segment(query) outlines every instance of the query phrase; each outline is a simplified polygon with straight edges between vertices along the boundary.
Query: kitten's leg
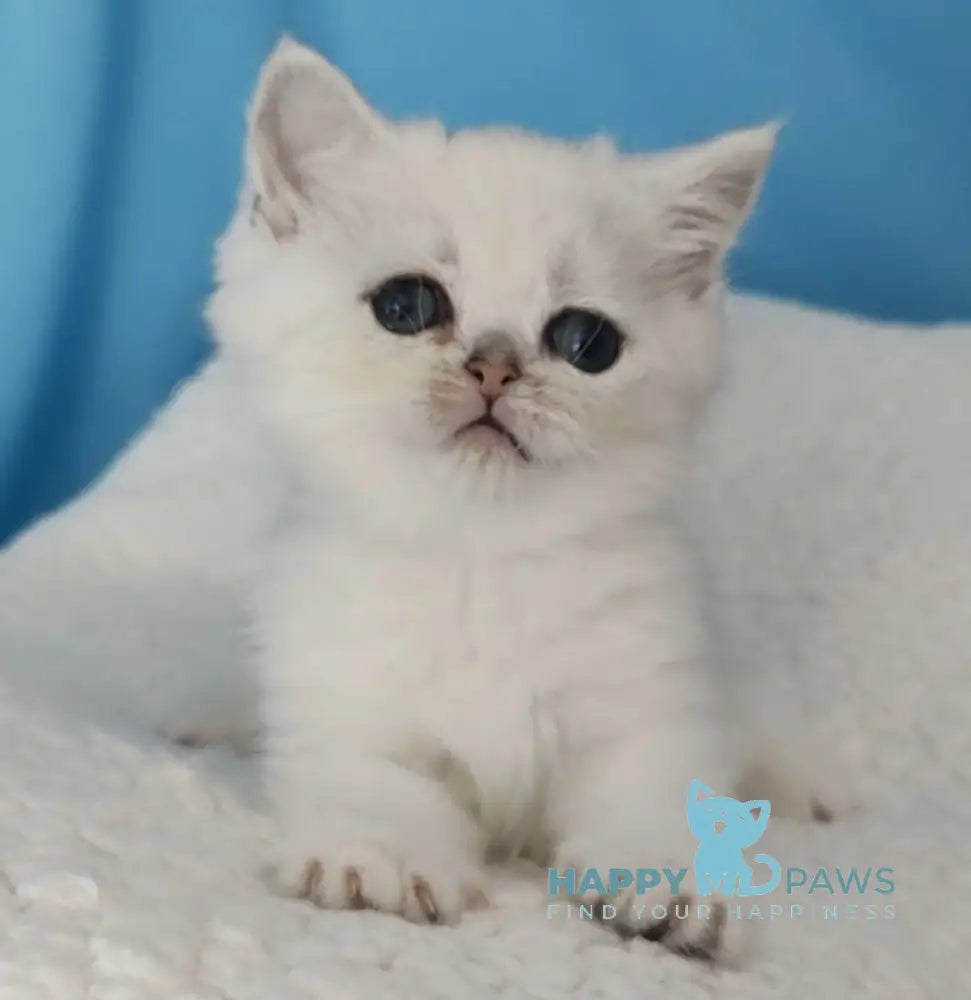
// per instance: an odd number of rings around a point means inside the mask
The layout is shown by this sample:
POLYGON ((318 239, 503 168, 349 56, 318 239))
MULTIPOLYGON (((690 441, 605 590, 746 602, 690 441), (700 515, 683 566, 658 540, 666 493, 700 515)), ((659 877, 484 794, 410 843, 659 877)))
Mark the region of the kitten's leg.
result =
MULTIPOLYGON (((859 745, 853 734, 832 729, 833 705, 849 696, 840 690, 838 672, 834 683, 821 684, 819 669, 810 669, 805 650, 776 646, 772 640, 751 648, 732 649, 736 640, 724 639, 725 665, 732 682, 732 711, 740 722, 738 730, 745 765, 739 799, 770 799, 773 816, 808 822, 833 822, 862 805, 859 782, 860 762, 857 756, 859 745)), ((777 614, 776 632, 802 634, 787 602, 773 604, 773 614, 777 614)), ((828 665, 821 675, 833 678, 833 670, 828 665)))
POLYGON ((443 783, 387 759, 336 744, 306 760, 280 756, 271 763, 271 793, 278 804, 284 832, 272 878, 277 889, 287 895, 308 899, 320 907, 338 909, 374 909, 402 915, 417 922, 453 923, 464 909, 486 906, 481 877, 485 846, 480 831, 468 813, 452 799, 443 783))
POLYGON ((790 705, 773 713, 775 717, 770 721, 763 719, 749 727, 749 746, 744 754, 746 762, 738 796, 743 799, 770 799, 773 815, 802 821, 828 823, 845 816, 860 805, 860 796, 854 780, 855 768, 816 731, 805 714, 790 705))
POLYGON ((554 796, 551 817, 557 843, 553 863, 557 868, 596 869, 606 875, 608 868, 688 870, 682 882, 673 886, 663 874, 659 884, 638 895, 635 885, 615 898, 600 900, 614 905, 618 912, 611 924, 619 930, 662 942, 669 949, 692 957, 738 959, 742 944, 741 921, 730 919, 723 903, 695 895, 691 876, 696 846, 687 823, 686 798, 691 781, 697 778, 717 789, 731 790, 737 777, 731 749, 715 724, 692 722, 691 713, 682 712, 660 719, 629 717, 615 731, 615 735, 565 769, 554 796))

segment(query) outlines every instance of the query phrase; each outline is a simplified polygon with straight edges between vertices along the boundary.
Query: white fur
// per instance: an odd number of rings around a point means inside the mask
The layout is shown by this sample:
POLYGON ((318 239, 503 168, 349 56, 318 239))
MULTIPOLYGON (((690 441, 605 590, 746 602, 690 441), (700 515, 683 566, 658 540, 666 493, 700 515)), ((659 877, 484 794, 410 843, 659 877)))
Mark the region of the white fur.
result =
MULTIPOLYGON (((683 443, 718 369, 722 259, 754 196, 775 132, 770 128, 737 133, 696 148, 656 157, 623 158, 602 142, 581 147, 498 130, 446 136, 436 124, 392 125, 369 109, 337 71, 306 50, 286 42, 265 67, 251 114, 248 185, 219 255, 219 287, 208 309, 219 342, 267 413, 306 492, 299 515, 280 533, 256 607, 269 792, 291 836, 278 871, 284 888, 331 907, 368 903, 416 918, 454 919, 477 886, 487 849, 531 855, 564 866, 687 866, 691 851, 683 795, 693 777, 730 791, 741 777, 727 689, 708 655, 692 573, 667 501, 683 443), (526 463, 508 447, 483 451, 457 443, 456 430, 484 410, 477 385, 463 366, 481 337, 498 330, 514 345, 524 373, 494 407, 533 458, 526 463), (437 278, 455 303, 455 323, 443 336, 395 337, 374 322, 366 292, 392 275, 418 272, 437 278), (569 305, 610 315, 627 336, 620 361, 603 374, 587 375, 544 353, 539 337, 546 319, 569 305)), ((706 928, 697 927, 669 944, 702 945, 706 928)))

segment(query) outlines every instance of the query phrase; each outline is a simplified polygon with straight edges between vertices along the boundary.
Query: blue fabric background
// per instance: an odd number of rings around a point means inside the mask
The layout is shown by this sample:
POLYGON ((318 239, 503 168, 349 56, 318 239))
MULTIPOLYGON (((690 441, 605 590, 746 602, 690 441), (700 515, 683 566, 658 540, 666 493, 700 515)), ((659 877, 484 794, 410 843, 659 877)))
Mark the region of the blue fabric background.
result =
POLYGON ((726 128, 782 116, 789 121, 763 200, 734 262, 734 278, 745 287, 882 316, 920 319, 971 316, 971 5, 960 0, 450 0, 0 0, 0 537, 72 493, 97 473, 208 349, 199 314, 209 284, 211 244, 229 217, 239 173, 243 109, 260 62, 284 29, 315 45, 345 68, 369 98, 390 114, 439 114, 450 126, 501 120, 572 137, 607 130, 632 151, 692 140, 726 128))

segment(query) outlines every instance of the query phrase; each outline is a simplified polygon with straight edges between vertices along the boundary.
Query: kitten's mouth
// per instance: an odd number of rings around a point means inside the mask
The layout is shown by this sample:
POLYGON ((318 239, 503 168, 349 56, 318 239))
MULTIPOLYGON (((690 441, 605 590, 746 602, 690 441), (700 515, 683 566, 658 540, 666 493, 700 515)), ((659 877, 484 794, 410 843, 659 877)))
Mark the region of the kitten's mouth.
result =
POLYGON ((531 461, 531 457, 528 452, 512 432, 490 413, 486 412, 482 416, 458 429, 453 437, 460 439, 469 435, 474 435, 484 440, 499 438, 512 447, 523 461, 531 461))

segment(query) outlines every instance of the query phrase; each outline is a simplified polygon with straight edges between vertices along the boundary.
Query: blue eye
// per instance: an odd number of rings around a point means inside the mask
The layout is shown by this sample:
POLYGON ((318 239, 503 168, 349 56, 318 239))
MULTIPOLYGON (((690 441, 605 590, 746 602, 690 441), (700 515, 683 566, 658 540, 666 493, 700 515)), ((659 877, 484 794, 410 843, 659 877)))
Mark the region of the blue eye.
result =
POLYGON ((441 285, 427 277, 405 275, 389 279, 370 294, 370 302, 376 321, 388 331, 400 335, 414 335, 424 330, 444 325, 452 320, 453 312, 450 300, 441 285))
POLYGON ((554 316, 547 324, 543 333, 543 341, 548 350, 581 371, 590 374, 600 373, 610 368, 617 360, 621 351, 623 336, 614 324, 606 317, 600 314, 580 309, 568 308, 554 316))

